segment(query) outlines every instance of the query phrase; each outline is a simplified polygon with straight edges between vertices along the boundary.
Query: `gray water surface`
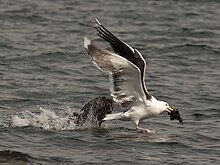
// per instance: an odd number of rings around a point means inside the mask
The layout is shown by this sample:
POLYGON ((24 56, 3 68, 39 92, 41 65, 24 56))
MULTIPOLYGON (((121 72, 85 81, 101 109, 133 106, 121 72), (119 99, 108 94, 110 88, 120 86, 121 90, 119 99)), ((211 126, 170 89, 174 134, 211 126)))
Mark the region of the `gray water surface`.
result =
POLYGON ((0 7, 0 143, 0 164, 41 164, 45 165, 64 164, 189 164, 197 165, 220 164, 220 133, 219 129, 220 123, 220 36, 220 2, 212 0, 208 1, 148 0, 124 1, 114 0, 110 1, 94 0, 90 1, 68 0, 43 0, 39 1, 17 0, 0 0, 0 7), (106 122, 101 129, 92 129, 88 122, 85 127, 78 128, 73 124, 67 124, 67 120, 73 112, 77 112, 89 101, 97 96, 109 96, 109 86, 108 77, 99 71, 94 65, 84 51, 82 44, 83 37, 86 36, 109 48, 97 35, 94 26, 95 17, 99 19, 104 25, 121 39, 139 50, 147 61, 146 85, 150 93, 157 98, 168 102, 171 106, 179 109, 184 120, 184 126, 175 121, 170 121, 168 115, 164 113, 155 118, 140 122, 141 126, 149 128, 156 132, 152 134, 137 133, 133 123, 120 121, 106 122))

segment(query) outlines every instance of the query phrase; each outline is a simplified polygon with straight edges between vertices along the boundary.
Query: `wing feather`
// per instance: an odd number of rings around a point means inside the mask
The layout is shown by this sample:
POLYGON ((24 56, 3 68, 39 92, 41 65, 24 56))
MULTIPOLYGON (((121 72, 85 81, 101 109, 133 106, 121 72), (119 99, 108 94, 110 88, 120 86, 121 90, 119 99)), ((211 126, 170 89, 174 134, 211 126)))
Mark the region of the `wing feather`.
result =
POLYGON ((123 57, 125 58, 139 68, 141 73, 141 83, 145 94, 147 98, 148 99, 152 98, 151 97, 146 88, 145 83, 145 78, 146 62, 141 54, 138 50, 133 48, 129 45, 122 41, 117 37, 113 34, 104 26, 96 19, 96 22, 95 27, 97 30, 98 31, 98 35, 105 40, 110 43, 116 54, 118 54, 123 57))
POLYGON ((112 53, 105 49, 95 44, 90 40, 86 38, 84 38, 84 46, 86 51, 91 58, 92 60, 99 69, 109 75, 111 85, 110 87, 111 95, 113 98, 113 100, 117 102, 122 104, 123 106, 127 106, 131 104, 140 104, 144 102, 146 98, 141 83, 141 76, 140 69, 132 63, 125 58, 114 53, 112 53))

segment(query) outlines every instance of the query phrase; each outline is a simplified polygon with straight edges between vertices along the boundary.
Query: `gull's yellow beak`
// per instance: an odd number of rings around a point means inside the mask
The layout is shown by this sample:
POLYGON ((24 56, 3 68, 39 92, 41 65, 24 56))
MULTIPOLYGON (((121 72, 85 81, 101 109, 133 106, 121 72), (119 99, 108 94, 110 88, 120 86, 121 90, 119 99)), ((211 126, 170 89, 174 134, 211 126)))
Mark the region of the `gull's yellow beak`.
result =
POLYGON ((167 108, 167 112, 170 113, 175 110, 173 109, 169 106, 167 108))

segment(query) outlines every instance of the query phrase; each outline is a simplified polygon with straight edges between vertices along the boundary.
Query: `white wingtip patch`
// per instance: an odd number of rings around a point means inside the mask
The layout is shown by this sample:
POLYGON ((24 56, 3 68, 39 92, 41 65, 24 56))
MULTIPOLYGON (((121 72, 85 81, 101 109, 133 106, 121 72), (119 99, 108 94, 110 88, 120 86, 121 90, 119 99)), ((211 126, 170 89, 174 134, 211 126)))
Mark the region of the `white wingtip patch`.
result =
POLYGON ((97 25, 101 25, 100 21, 96 18, 95 19, 97 25))
POLYGON ((84 39, 83 44, 85 49, 88 49, 88 46, 91 45, 91 40, 90 40, 86 37, 84 37, 84 39))

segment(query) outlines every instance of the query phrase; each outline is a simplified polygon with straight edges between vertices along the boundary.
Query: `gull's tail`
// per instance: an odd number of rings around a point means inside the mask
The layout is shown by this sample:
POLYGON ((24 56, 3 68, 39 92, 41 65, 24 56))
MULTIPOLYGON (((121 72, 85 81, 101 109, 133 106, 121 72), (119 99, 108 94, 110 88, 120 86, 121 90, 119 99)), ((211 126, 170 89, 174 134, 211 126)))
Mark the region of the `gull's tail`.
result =
POLYGON ((123 112, 119 112, 121 113, 107 114, 106 117, 102 120, 105 121, 110 120, 114 120, 121 119, 123 114, 123 112))

